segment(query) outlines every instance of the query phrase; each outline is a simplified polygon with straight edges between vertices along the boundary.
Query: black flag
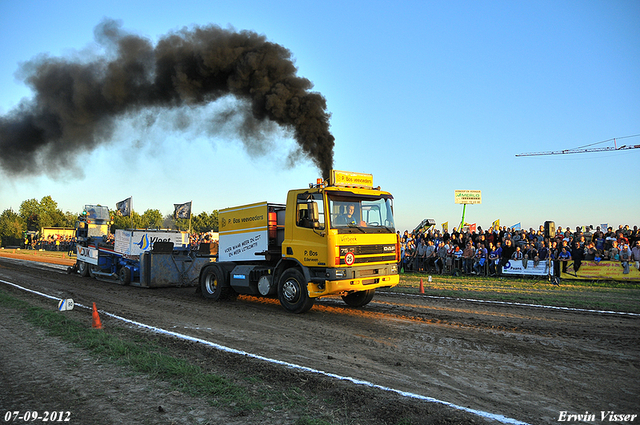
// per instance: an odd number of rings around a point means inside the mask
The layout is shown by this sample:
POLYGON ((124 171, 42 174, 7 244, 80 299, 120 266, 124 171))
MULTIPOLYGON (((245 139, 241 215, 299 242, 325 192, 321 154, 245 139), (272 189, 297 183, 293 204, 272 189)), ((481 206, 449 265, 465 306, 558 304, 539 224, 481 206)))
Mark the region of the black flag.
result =
POLYGON ((129 216, 131 215, 131 211, 132 197, 128 198, 116 204, 116 209, 120 212, 122 216, 129 216))
POLYGON ((190 219, 191 217, 191 206, 192 202, 190 201, 191 202, 180 204, 174 204, 174 218, 177 219, 190 219))

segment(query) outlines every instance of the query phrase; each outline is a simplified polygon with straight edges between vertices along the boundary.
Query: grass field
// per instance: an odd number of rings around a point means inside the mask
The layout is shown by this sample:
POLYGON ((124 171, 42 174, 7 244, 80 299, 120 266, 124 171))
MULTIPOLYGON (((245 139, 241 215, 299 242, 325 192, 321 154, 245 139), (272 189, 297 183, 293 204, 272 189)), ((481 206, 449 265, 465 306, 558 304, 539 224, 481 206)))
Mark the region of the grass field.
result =
POLYGON ((466 298, 507 302, 535 304, 573 308, 627 312, 640 314, 640 284, 636 283, 577 281, 563 281, 558 285, 552 285, 545 279, 521 279, 492 277, 436 275, 432 276, 432 282, 428 282, 428 275, 408 273, 401 275, 400 284, 392 290, 398 292, 419 293, 421 278, 425 295, 459 298, 466 298))

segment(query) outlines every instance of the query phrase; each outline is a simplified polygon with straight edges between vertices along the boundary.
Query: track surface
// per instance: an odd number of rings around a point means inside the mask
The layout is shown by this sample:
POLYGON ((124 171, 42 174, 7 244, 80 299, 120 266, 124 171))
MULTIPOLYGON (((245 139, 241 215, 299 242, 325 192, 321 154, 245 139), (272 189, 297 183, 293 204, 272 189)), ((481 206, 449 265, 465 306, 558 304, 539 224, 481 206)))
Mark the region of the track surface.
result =
POLYGON ((308 314, 294 315, 286 313, 276 300, 242 297, 230 302, 212 303, 200 297, 193 288, 139 289, 67 274, 60 270, 35 269, 0 257, 0 278, 32 289, 87 305, 95 302, 99 309, 150 325, 200 338, 240 350, 421 395, 535 424, 557 422, 561 412, 595 414, 600 420, 600 411, 640 414, 640 317, 437 299, 378 292, 372 303, 361 309, 350 309, 338 298, 321 299, 308 314))

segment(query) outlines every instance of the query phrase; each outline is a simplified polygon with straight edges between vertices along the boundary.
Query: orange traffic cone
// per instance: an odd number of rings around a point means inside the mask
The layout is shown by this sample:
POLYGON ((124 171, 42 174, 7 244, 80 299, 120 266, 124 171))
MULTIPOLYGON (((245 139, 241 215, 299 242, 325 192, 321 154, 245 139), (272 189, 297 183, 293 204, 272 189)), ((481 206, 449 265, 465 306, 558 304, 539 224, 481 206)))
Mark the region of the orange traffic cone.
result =
POLYGON ((101 322, 96 306, 95 301, 93 304, 92 323, 92 327, 96 329, 102 329, 102 325, 101 322))
POLYGON ((423 280, 424 279, 420 278, 420 293, 423 294, 424 294, 423 280))

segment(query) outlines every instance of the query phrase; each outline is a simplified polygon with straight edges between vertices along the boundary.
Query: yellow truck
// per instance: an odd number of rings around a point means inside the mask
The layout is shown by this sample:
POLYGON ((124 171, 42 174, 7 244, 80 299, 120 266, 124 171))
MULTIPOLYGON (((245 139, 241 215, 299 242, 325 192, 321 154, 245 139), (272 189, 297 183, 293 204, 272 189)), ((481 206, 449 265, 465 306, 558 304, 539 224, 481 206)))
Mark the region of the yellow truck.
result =
POLYGON ((218 301, 237 294, 277 297, 284 308, 291 313, 302 313, 311 309, 316 298, 339 294, 348 306, 362 307, 372 300, 376 288, 396 286, 399 282, 398 267, 400 248, 393 217, 393 198, 391 194, 373 186, 373 175, 332 170, 328 181, 319 181, 308 188, 289 191, 286 204, 263 202, 219 210, 219 241, 217 262, 206 265, 200 272, 200 287, 203 297, 218 301))

